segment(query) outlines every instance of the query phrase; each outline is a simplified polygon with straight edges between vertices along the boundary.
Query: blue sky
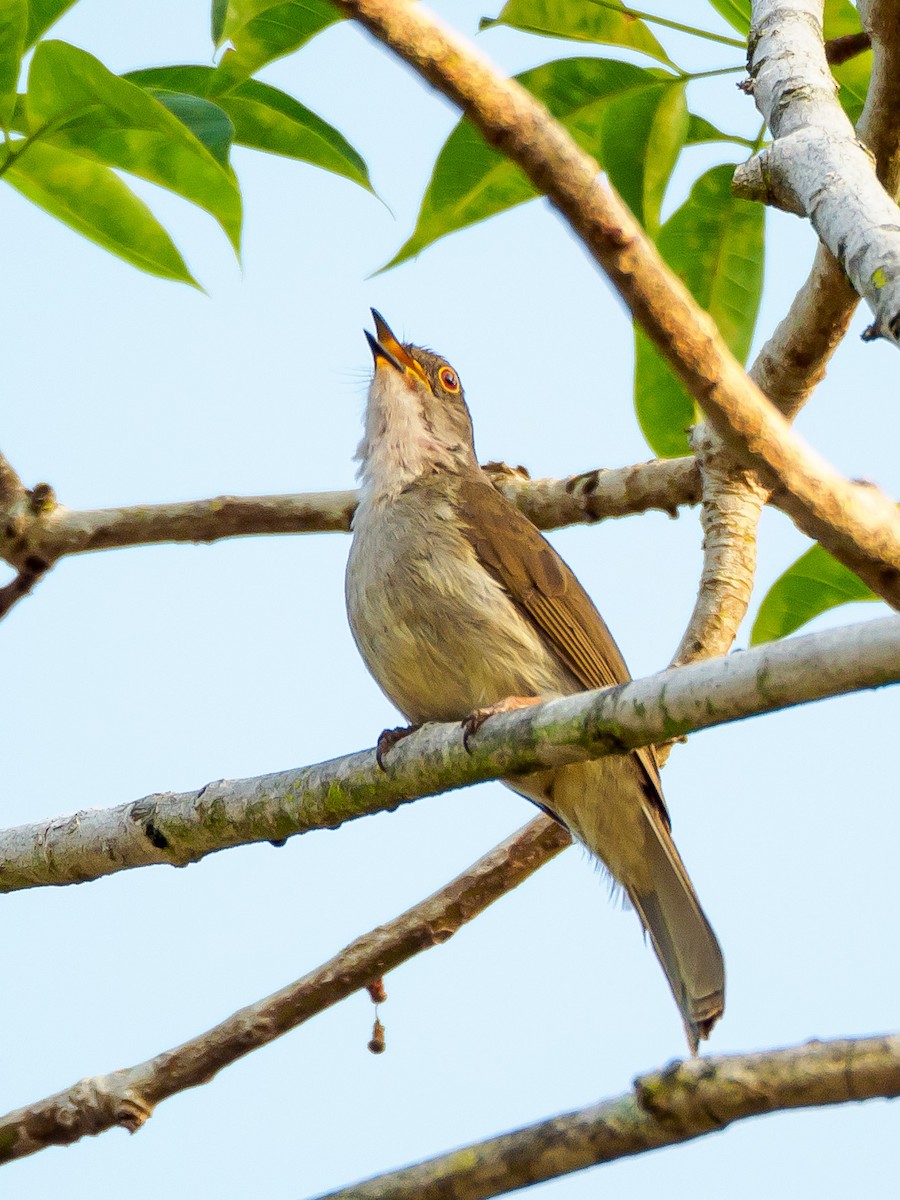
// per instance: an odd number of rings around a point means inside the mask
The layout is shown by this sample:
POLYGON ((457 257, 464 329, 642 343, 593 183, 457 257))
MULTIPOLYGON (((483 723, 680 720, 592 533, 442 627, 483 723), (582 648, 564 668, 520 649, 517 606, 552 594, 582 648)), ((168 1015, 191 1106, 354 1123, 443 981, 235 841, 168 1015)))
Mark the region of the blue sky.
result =
MULTIPOLYGON (((369 278, 408 235, 436 152, 456 118, 451 108, 357 29, 343 24, 264 74, 338 126, 367 158, 382 203, 344 180, 283 160, 236 152, 247 212, 242 268, 209 217, 149 187, 140 188, 169 225, 208 295, 143 276, 46 217, 6 187, 0 193, 4 256, 5 396, 1 447, 28 484, 47 479, 69 507, 97 507, 231 493, 273 493, 351 487, 370 357, 362 332, 374 304, 400 333, 450 357, 467 388, 481 458, 525 463, 534 475, 556 475, 649 458, 631 408, 631 332, 621 304, 558 218, 539 201, 447 239, 391 274, 369 278)), ((6 1167, 8 1195, 35 1200, 64 1191, 73 1200, 184 1195, 303 1197, 625 1090, 634 1076, 684 1053, 677 1012, 633 914, 621 911, 583 852, 571 850, 453 939, 387 978, 387 1054, 369 1055, 370 1000, 358 995, 195 1091, 166 1102, 135 1138, 116 1131, 6 1167)), ((0 627, 6 702, 0 732, 0 800, 7 825, 312 762, 367 746, 397 717, 358 661, 342 608, 347 537, 323 535, 130 550, 64 561, 0 627)), ((0 1105, 5 1110, 172 1046, 317 965, 350 940, 425 896, 530 817, 532 808, 496 784, 436 798, 333 832, 219 854, 190 869, 132 871, 86 886, 5 896, 0 1105)), ((664 780, 678 843, 726 952, 729 1007, 708 1048, 715 1054, 896 1028, 899 815, 894 800, 897 697, 886 690, 701 734, 673 753, 664 780)), ((699 1178, 741 1200, 773 1187, 781 1194, 844 1196, 892 1176, 898 1156, 886 1103, 761 1119, 688 1146, 546 1184, 551 1200, 581 1200, 606 1187, 618 1197, 697 1197, 699 1178)), ((701 557, 697 514, 653 514, 552 536, 603 611, 636 676, 665 666, 689 616, 701 557)), ((799 427, 845 473, 898 492, 896 352, 859 342, 863 313, 799 427)), ((82 0, 57 29, 116 69, 210 59, 206 4, 132 4, 82 0)), ((781 317, 812 256, 813 236, 795 217, 770 218, 770 256, 758 343, 781 317)), ((508 71, 591 50, 495 29, 479 42, 508 71)), ((783 516, 767 512, 762 527, 758 597, 806 544, 783 516)), ((728 78, 696 86, 695 106, 724 128, 756 132, 750 104, 728 78)), ((666 203, 670 211, 716 152, 693 150, 666 203)), ((470 34, 487 5, 466 0, 437 9, 470 34)), ((879 614, 874 605, 837 610, 820 621, 830 626, 879 614)), ((697 68, 737 61, 734 52, 718 48, 686 60, 697 68)), ((680 6, 667 15, 706 21, 705 8, 680 6)))

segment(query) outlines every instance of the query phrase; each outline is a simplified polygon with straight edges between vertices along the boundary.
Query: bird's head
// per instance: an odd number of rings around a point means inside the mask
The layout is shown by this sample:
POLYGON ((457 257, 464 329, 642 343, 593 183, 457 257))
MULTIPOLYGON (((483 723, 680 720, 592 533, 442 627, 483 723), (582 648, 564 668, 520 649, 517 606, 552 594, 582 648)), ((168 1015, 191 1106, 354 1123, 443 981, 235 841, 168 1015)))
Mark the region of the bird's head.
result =
POLYGON ((368 395, 364 438, 358 451, 363 481, 382 490, 399 490, 418 475, 477 465, 471 420, 457 372, 446 360, 426 349, 399 342, 379 313, 372 309, 377 334, 365 331, 374 359, 374 372, 368 395))

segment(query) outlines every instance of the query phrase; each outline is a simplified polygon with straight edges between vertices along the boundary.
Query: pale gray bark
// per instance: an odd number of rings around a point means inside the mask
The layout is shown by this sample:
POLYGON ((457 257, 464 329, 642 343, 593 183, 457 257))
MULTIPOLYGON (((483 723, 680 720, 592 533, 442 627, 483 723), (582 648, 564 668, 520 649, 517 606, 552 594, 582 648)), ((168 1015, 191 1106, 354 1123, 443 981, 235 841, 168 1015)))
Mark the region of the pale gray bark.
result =
POLYGON ((822 0, 755 0, 749 48, 749 68, 755 102, 773 135, 773 144, 735 171, 735 189, 740 194, 806 216, 874 314, 872 334, 900 341, 900 209, 878 181, 872 154, 862 145, 836 97, 836 86, 827 63, 822 36, 822 0))
POLYGON ((129 868, 157 864, 184 866, 220 849, 327 828, 456 787, 668 741, 689 732, 823 698, 900 681, 900 617, 891 617, 761 646, 748 651, 671 670, 612 689, 578 694, 489 719, 464 749, 459 725, 429 724, 391 749, 382 772, 371 750, 305 768, 237 781, 217 781, 191 793, 155 795, 111 809, 89 810, 0 832, 0 891, 82 882, 129 868))

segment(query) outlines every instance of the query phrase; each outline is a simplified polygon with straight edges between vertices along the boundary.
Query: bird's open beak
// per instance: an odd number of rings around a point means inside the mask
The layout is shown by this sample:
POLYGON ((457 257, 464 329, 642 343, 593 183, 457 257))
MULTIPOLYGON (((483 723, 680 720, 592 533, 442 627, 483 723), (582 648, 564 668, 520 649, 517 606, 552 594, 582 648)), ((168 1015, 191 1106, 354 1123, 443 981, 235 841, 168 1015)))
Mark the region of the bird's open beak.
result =
POLYGON ((421 367, 396 338, 386 322, 377 310, 371 309, 372 315, 375 323, 377 336, 373 336, 367 329, 365 333, 373 356, 376 370, 381 362, 388 364, 402 375, 411 373, 418 378, 424 378, 421 367))

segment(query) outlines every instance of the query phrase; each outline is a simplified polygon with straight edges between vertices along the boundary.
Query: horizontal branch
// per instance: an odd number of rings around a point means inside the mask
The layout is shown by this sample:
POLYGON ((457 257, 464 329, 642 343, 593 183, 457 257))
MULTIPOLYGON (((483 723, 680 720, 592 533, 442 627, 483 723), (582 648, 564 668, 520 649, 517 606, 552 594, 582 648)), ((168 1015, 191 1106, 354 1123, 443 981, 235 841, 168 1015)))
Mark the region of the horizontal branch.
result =
POLYGON ((205 1033, 136 1066, 81 1081, 68 1089, 0 1118, 0 1163, 29 1155, 51 1145, 65 1145, 116 1126, 137 1130, 161 1101, 186 1089, 208 1083, 222 1068, 288 1032, 424 950, 444 943, 460 928, 570 844, 568 833, 542 815, 494 849, 453 881, 394 920, 357 939, 327 963, 277 993, 244 1008, 205 1033))
POLYGON ((489 719, 465 750, 458 724, 429 724, 390 751, 386 771, 377 767, 373 749, 308 767, 237 781, 216 781, 194 792, 154 795, 115 808, 89 810, 0 832, 0 892, 82 882, 130 868, 154 864, 186 865, 216 851, 251 842, 280 841, 292 835, 328 827, 461 786, 624 751, 743 718, 849 692, 900 682, 900 617, 891 617, 770 644, 727 657, 691 664, 610 689, 574 695, 489 719))
MULTIPOLYGON (((208 543, 227 538, 292 533, 348 532, 358 497, 353 490, 245 497, 225 495, 209 499, 93 510, 72 510, 56 503, 48 489, 36 511, 22 513, 6 535, 0 530, 0 556, 21 571, 29 562, 46 568, 65 556, 119 548, 165 543, 208 543)), ((679 507, 699 500, 699 473, 691 457, 670 460, 657 460, 617 469, 597 469, 564 479, 529 479, 521 469, 512 470, 501 464, 489 464, 484 468, 496 486, 543 530, 659 509, 674 515, 679 507)))
POLYGON ((659 1072, 637 1078, 633 1091, 582 1110, 560 1116, 318 1198, 328 1200, 483 1200, 603 1163, 695 1139, 746 1118, 778 1111, 900 1096, 900 1035, 806 1043, 796 1047, 750 1054, 712 1057, 674 1063, 659 1072))
POLYGON ((497 487, 526 514, 539 529, 547 530, 659 510, 674 517, 681 506, 698 504, 700 497, 700 473, 693 456, 671 459, 654 460, 621 468, 600 468, 562 479, 545 478, 524 480, 513 475, 507 478, 491 471, 492 463, 484 467, 497 487))

